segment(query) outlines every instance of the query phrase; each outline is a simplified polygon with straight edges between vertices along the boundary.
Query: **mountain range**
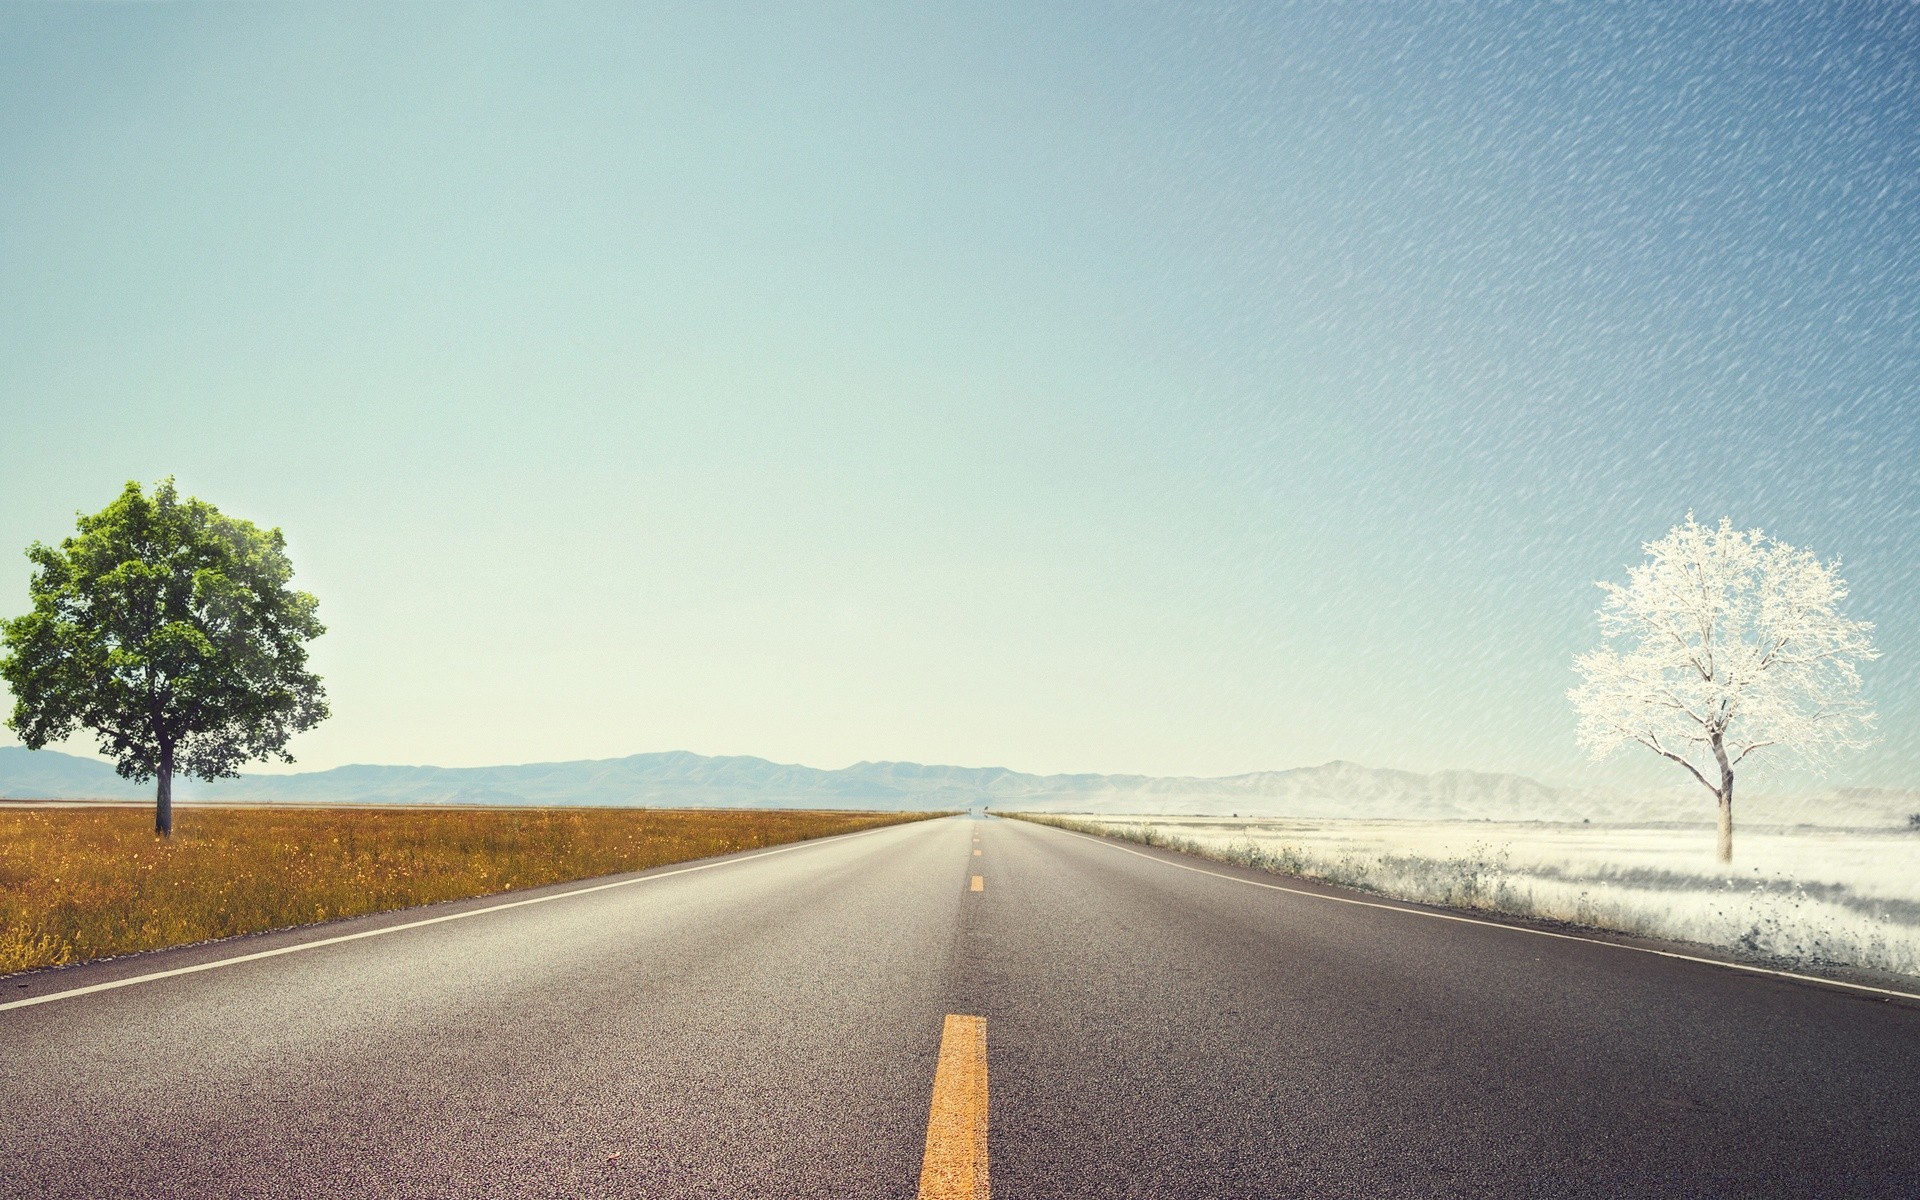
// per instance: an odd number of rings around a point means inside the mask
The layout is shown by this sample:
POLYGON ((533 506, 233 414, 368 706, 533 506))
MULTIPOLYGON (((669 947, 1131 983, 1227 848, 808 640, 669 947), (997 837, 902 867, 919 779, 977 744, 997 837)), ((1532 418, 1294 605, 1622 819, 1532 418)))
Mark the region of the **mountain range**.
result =
MULTIPOLYGON (((354 765, 307 773, 245 776, 220 781, 177 780, 176 797, 184 801, 328 804, 649 806, 654 807, 788 807, 901 810, 953 809, 979 805, 1023 811, 1310 818, 1457 819, 1697 823, 1711 820, 1711 798, 1686 792, 1632 795, 1598 789, 1557 787, 1520 775, 1459 771, 1424 774, 1336 761, 1317 766, 1212 778, 1085 774, 1037 775, 1003 769, 876 761, 831 771, 743 756, 711 757, 680 751, 611 759, 468 768, 354 765)), ((0 746, 0 798, 151 800, 153 785, 124 780, 99 759, 0 746)), ((1803 797, 1752 796, 1742 801, 1742 817, 1751 821, 1849 826, 1902 824, 1920 808, 1920 791, 1856 788, 1803 797)))

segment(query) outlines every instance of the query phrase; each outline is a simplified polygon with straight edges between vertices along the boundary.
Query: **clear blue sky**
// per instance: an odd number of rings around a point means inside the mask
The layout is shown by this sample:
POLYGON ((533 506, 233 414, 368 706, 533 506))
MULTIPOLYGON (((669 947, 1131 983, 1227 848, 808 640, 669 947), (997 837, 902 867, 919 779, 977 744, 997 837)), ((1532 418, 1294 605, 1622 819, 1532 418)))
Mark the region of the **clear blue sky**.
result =
POLYGON ((1573 745, 1570 658, 1593 643, 1596 589, 1691 508, 1839 557, 1886 654, 1868 676, 1887 740, 1838 769, 1834 782, 1920 785, 1920 9, 1904 5, 975 7, 798 5, 716 16, 711 6, 13 5, 0 12, 0 612, 25 608, 27 541, 59 538, 127 480, 166 476, 232 512, 281 527, 331 630, 316 648, 337 716, 294 744, 304 767, 356 761, 479 764, 683 748, 830 765, 881 757, 1061 770, 1225 773, 1347 758, 1383 766, 1517 770, 1556 780, 1672 780, 1653 765, 1588 768, 1573 745))

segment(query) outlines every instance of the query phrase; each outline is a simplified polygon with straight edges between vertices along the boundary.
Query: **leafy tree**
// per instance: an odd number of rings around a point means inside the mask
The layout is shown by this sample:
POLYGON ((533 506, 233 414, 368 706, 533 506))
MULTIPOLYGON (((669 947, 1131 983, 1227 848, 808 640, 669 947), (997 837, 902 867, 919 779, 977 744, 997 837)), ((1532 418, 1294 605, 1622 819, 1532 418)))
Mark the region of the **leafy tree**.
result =
POLYGON ((1734 768, 1755 753, 1786 751, 1812 762, 1865 745, 1874 714, 1860 697, 1859 664, 1878 657, 1870 642, 1872 625, 1847 619, 1838 609, 1848 592, 1835 564, 1821 563, 1813 554, 1769 539, 1759 530, 1737 531, 1726 518, 1715 528, 1700 526, 1689 513, 1686 522, 1645 547, 1648 561, 1630 569, 1628 584, 1601 583, 1607 595, 1597 616, 1608 644, 1575 660, 1584 682, 1567 693, 1579 716, 1581 741, 1598 760, 1625 744, 1639 744, 1684 768, 1717 798, 1720 862, 1731 861, 1734 768))
POLYGON ((270 757, 293 762, 285 747, 294 734, 312 728, 329 714, 320 679, 307 670, 306 642, 323 633, 314 596, 293 589, 283 533, 223 515, 211 504, 178 494, 170 477, 147 494, 133 481, 100 513, 78 517, 78 533, 55 548, 36 542, 26 552, 37 569, 31 583, 32 612, 0 623, 0 673, 16 699, 8 725, 34 750, 84 728, 98 735, 101 753, 113 758, 121 776, 141 781, 157 778, 155 832, 170 835, 172 778, 176 772, 207 779, 235 775, 247 761, 270 757))

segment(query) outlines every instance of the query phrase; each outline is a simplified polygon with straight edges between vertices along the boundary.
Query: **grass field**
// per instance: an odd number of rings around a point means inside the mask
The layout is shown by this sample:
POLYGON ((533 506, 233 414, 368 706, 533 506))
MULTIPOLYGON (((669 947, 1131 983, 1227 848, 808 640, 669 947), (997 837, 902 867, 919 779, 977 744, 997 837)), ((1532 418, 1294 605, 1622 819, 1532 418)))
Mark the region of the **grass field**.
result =
POLYGON ((1711 828, 1407 820, 1268 820, 1136 815, 1033 819, 1420 902, 1500 912, 1713 946, 1754 961, 1792 967, 1855 967, 1920 977, 1920 834, 1903 830, 1753 826, 1736 833, 1736 861, 1729 867, 1714 861, 1711 828))
POLYGON ((181 810, 172 840, 155 837, 149 808, 0 809, 0 974, 632 870, 920 819, 926 814, 768 810, 527 809, 431 810, 212 808, 181 810))

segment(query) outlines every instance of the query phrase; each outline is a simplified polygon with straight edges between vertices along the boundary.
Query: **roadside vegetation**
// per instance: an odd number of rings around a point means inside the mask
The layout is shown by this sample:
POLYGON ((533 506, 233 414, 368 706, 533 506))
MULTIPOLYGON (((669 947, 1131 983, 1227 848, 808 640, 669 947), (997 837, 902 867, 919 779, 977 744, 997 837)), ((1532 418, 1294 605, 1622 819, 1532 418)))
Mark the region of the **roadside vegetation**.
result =
POLYGON ((1733 869, 1677 844, 1673 829, 1432 821, 1230 821, 1218 818, 1133 816, 1074 818, 1005 813, 1023 819, 1409 901, 1523 917, 1714 947, 1749 961, 1790 968, 1857 968, 1920 977, 1920 847, 1904 831, 1801 828, 1751 832, 1747 837, 1749 865, 1733 869))
POLYGON ((169 839, 156 837, 148 811, 115 807, 0 810, 0 974, 628 871, 921 819, 927 814, 766 810, 532 809, 433 810, 202 808, 169 839))

